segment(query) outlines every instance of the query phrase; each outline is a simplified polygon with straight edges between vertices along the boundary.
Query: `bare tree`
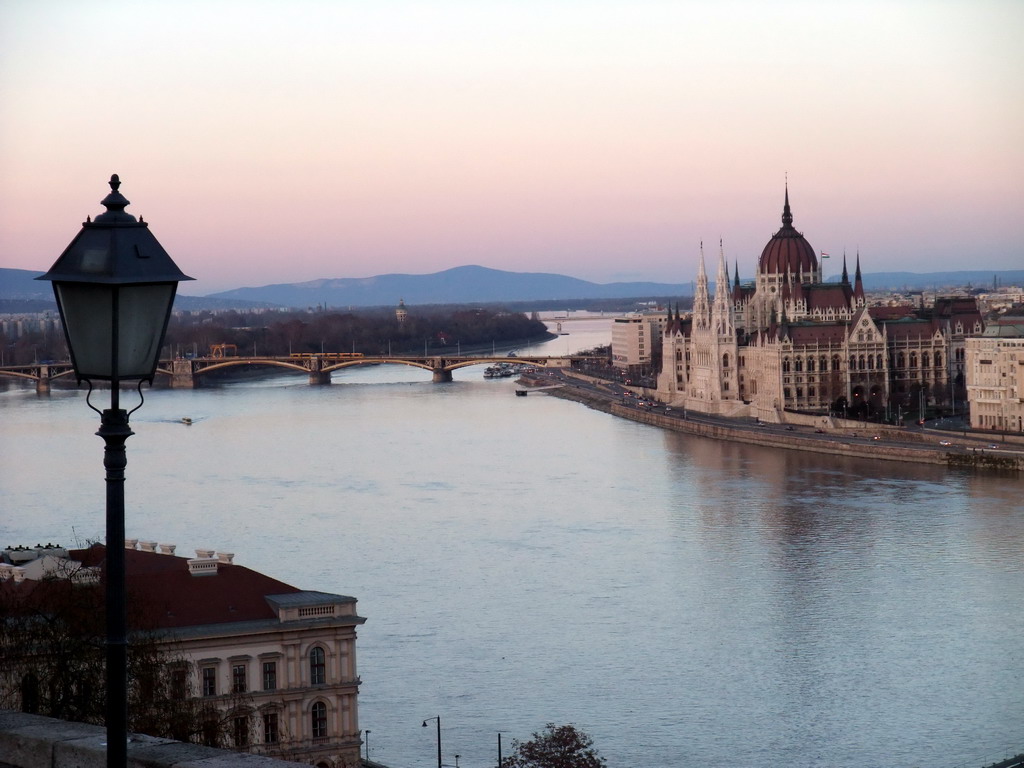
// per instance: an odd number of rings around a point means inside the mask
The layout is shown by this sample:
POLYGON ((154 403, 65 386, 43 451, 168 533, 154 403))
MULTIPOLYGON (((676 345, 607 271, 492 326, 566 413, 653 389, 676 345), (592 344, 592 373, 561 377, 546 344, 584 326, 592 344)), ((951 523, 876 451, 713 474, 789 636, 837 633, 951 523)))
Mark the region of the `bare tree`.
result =
POLYGON ((513 754, 502 761, 501 768, 603 768, 606 764, 593 747, 593 741, 587 734, 577 729, 572 725, 555 725, 549 722, 541 733, 535 732, 531 740, 525 742, 513 741, 513 754))

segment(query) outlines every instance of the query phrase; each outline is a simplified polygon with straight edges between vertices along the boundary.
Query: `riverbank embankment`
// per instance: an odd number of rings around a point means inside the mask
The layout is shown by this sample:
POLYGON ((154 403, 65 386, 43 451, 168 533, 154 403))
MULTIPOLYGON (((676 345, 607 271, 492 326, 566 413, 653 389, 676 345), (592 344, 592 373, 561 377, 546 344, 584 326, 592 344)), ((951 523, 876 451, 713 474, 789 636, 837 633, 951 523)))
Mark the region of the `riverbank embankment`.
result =
MULTIPOLYGON (((989 436, 964 434, 955 444, 942 433, 931 435, 891 428, 880 429, 876 425, 858 424, 827 432, 791 425, 771 425, 734 420, 677 410, 641 405, 633 398, 621 399, 609 390, 605 382, 577 375, 567 375, 561 387, 546 389, 547 394, 574 401, 619 417, 661 428, 713 439, 745 443, 780 449, 809 451, 824 454, 889 461, 941 465, 999 471, 1024 472, 1024 449, 1017 445, 1001 447, 992 444, 989 436)), ((550 386, 551 381, 540 377, 533 383, 538 386, 550 386)))

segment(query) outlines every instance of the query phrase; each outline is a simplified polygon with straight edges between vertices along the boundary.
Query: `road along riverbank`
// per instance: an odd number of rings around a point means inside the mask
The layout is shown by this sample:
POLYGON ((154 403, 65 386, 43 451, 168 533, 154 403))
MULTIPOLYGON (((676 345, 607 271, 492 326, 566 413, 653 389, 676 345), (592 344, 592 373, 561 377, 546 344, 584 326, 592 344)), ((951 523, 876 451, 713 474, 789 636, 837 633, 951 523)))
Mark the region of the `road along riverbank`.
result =
POLYGON ((881 429, 872 424, 828 432, 818 432, 804 426, 756 424, 661 407, 639 405, 635 398, 620 398, 622 387, 588 377, 566 374, 561 377, 560 386, 552 387, 552 379, 543 375, 520 379, 524 387, 545 387, 546 394, 580 403, 616 416, 657 427, 714 439, 753 444, 767 447, 887 461, 931 464, 1010 472, 1024 472, 1024 451, 1021 446, 994 447, 989 436, 972 434, 957 438, 956 445, 939 433, 935 437, 893 428, 881 429))

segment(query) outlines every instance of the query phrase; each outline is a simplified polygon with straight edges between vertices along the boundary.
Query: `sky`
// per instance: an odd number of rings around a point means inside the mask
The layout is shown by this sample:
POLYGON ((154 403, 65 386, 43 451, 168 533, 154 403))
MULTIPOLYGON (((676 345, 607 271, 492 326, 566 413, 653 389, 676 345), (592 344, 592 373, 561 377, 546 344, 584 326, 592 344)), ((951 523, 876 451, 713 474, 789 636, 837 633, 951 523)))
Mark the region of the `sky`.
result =
POLYGON ((620 281, 691 282, 703 247, 712 274, 720 248, 749 280, 765 243, 778 228, 787 178, 795 225, 817 251, 829 252, 826 275, 841 271, 843 253, 860 256, 864 272, 1024 269, 1024 3, 1019 0, 752 1, 452 0, 288 0, 0 0, 0 267, 47 271, 87 217, 101 213, 110 174, 119 173, 122 192, 184 272, 198 279, 181 293, 200 295, 242 286, 395 273, 428 273, 468 264, 521 272, 552 272, 602 283, 620 281))

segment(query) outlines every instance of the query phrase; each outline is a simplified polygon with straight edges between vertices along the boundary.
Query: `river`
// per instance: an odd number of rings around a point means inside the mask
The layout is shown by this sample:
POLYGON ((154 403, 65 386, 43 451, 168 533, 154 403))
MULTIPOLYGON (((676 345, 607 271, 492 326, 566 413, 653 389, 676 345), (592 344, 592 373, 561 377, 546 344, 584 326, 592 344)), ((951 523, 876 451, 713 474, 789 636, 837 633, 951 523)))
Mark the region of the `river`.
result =
MULTIPOLYGON (((153 390, 132 420, 126 487, 128 536, 177 544, 179 555, 204 547, 236 553, 235 561, 300 587, 356 596, 365 622, 358 639, 361 727, 370 730, 370 757, 396 768, 428 768, 436 764, 435 728, 422 720, 440 715, 445 765, 493 766, 499 730, 506 750, 549 722, 577 724, 611 765, 768 767, 977 766, 1024 747, 1024 512, 1019 478, 837 458, 711 441, 651 428, 544 395, 514 398, 511 380, 483 380, 483 367, 457 371, 451 384, 433 384, 425 370, 383 365, 336 374, 330 387, 310 387, 303 377, 284 377, 196 390, 153 390)), ((81 543, 103 539, 102 441, 82 393, 56 390, 47 397, 16 385, 0 391, 0 544, 81 543)), ((561 354, 609 341, 609 319, 564 321, 562 335, 533 350, 561 354)))

